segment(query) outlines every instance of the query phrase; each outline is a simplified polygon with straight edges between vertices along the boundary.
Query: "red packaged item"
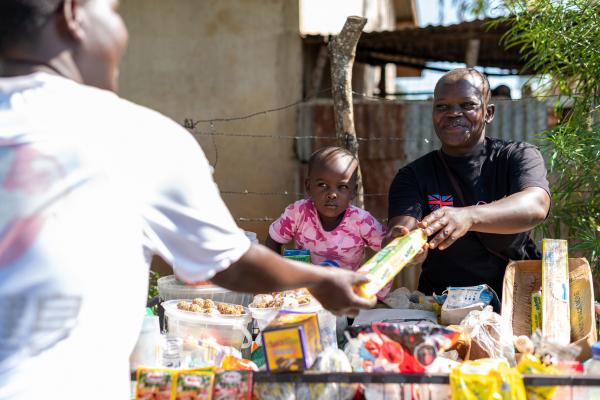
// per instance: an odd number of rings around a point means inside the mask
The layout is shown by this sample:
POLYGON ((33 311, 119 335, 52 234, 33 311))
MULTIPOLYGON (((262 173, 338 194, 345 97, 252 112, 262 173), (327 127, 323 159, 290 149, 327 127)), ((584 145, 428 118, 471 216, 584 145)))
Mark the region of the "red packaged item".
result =
POLYGON ((171 399, 174 376, 174 370, 155 368, 138 368, 137 373, 136 395, 135 400, 169 400, 171 399))
POLYGON ((175 396, 171 398, 174 400, 212 400, 213 387, 215 376, 214 372, 210 369, 205 369, 203 370, 183 370, 178 372, 176 376, 175 396))
POLYGON ((244 370, 246 371, 225 371, 217 373, 216 375, 213 400, 252 400, 252 371, 244 370))

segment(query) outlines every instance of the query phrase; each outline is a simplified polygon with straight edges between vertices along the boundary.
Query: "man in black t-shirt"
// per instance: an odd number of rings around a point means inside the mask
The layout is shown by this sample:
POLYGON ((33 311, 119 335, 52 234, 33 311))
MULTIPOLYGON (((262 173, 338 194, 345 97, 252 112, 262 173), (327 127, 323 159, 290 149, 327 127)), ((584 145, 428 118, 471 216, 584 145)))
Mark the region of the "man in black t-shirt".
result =
POLYGON ((435 90, 432 116, 435 132, 442 143, 441 150, 429 153, 399 170, 391 185, 389 193, 389 231, 385 241, 407 234, 409 230, 419 227, 425 229, 430 241, 413 261, 414 265, 422 262, 422 271, 419 281, 419 290, 427 294, 435 292, 439 294, 449 286, 468 286, 487 283, 501 296, 504 271, 509 260, 539 259, 539 252, 528 233, 548 215, 550 204, 550 193, 543 159, 537 148, 526 143, 510 142, 485 137, 485 127, 494 117, 495 106, 490 103, 490 92, 488 80, 476 70, 461 68, 449 72, 438 81, 435 90))

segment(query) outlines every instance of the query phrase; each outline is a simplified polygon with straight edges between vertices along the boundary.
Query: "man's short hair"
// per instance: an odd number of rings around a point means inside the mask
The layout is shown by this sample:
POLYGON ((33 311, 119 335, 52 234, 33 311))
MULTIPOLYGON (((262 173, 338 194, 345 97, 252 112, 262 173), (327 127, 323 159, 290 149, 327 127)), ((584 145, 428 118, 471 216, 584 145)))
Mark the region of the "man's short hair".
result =
POLYGON ((436 84, 434 92, 435 94, 437 92, 438 86, 444 83, 454 83, 467 77, 472 77, 479 80, 481 84, 481 92, 483 100, 486 104, 490 102, 491 94, 489 81, 485 75, 479 71, 473 68, 458 68, 450 71, 445 74, 440 78, 436 84))
POLYGON ((21 44, 23 42, 34 38, 53 13, 57 11, 63 0, 0 0, 0 58, 11 47, 21 44))
POLYGON ((310 176, 313 169, 316 167, 325 163, 329 160, 335 158, 339 156, 345 156, 350 158, 354 161, 358 162, 358 160, 354 154, 350 151, 344 148, 340 147, 332 146, 327 146, 329 147, 324 147, 317 150, 312 154, 308 162, 308 176, 310 176))

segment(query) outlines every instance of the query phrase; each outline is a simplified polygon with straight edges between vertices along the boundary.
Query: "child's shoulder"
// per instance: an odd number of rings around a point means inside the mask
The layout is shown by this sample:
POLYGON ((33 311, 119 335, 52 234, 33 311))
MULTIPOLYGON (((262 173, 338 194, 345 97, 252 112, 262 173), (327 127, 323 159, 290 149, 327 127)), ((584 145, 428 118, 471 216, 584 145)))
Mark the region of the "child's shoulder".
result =
POLYGON ((349 212, 348 215, 357 220, 360 222, 365 222, 371 224, 377 222, 378 222, 368 211, 350 204, 349 208, 349 212))

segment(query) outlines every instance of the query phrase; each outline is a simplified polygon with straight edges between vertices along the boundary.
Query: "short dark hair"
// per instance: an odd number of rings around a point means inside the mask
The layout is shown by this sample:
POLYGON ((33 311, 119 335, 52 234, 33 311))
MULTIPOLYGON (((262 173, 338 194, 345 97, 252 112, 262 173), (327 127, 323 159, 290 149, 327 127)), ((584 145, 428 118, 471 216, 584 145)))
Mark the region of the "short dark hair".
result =
POLYGON ((491 94, 489 81, 485 75, 479 71, 473 68, 457 68, 448 72, 441 77, 436 84, 434 94, 437 93, 438 86, 444 83, 453 83, 459 80, 463 79, 468 76, 473 77, 480 80, 481 84, 481 94, 483 99, 485 103, 490 103, 491 94))
POLYGON ((34 37, 52 14, 57 10, 64 0, 0 0, 0 58, 10 48, 34 37))
POLYGON ((345 156, 350 158, 358 163, 357 157, 350 151, 344 148, 335 146, 327 146, 329 147, 324 147, 317 150, 312 154, 308 162, 308 175, 310 178, 312 170, 317 166, 325 164, 327 161, 339 156, 345 156))

